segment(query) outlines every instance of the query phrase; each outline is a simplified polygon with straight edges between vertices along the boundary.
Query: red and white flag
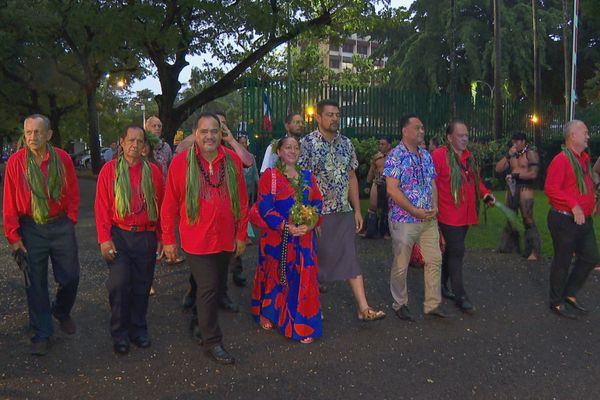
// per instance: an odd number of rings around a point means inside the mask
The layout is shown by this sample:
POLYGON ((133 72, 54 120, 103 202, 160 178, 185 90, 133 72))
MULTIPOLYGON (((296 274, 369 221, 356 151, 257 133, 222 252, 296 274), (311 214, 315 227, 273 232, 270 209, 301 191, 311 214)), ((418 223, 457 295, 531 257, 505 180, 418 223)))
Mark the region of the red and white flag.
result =
POLYGON ((264 93, 263 96, 263 130, 268 132, 272 132, 272 122, 271 118, 272 114, 272 110, 268 103, 268 98, 266 93, 264 93))

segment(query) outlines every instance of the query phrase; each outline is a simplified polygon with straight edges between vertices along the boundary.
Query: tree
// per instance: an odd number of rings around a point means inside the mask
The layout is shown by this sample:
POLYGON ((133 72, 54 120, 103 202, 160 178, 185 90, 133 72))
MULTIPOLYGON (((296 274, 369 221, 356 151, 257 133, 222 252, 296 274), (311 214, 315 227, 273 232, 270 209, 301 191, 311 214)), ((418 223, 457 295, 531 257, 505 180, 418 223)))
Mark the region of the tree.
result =
POLYGON ((122 7, 134 23, 132 35, 156 68, 162 91, 156 98, 159 108, 159 116, 163 122, 165 139, 171 143, 176 130, 193 112, 209 102, 225 95, 242 86, 242 79, 247 71, 276 48, 305 32, 323 30, 327 27, 335 26, 337 31, 347 31, 355 27, 360 19, 375 13, 374 4, 381 0, 364 1, 360 0, 291 0, 286 2, 273 0, 267 1, 242 2, 230 0, 218 2, 204 2, 189 0, 164 0, 153 2, 128 2, 122 7), (188 64, 186 56, 200 53, 207 54, 217 63, 224 63, 223 68, 207 62, 203 69, 210 84, 191 97, 178 101, 178 95, 181 89, 178 76, 188 64))

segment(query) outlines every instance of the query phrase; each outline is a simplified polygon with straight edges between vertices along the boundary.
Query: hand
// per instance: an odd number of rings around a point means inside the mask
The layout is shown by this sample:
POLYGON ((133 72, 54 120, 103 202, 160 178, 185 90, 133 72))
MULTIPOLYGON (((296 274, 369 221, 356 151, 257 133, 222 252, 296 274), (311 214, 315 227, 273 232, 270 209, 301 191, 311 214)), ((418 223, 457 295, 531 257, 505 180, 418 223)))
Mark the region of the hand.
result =
POLYGON ((496 201, 495 196, 492 194, 490 193, 486 195, 483 200, 485 205, 488 207, 491 207, 495 205, 496 201))
POLYGON ((102 257, 107 261, 110 262, 114 261, 115 257, 116 257, 117 251, 113 241, 111 239, 100 244, 100 249, 102 257))
POLYGON ((157 243, 157 247, 156 252, 157 261, 159 261, 163 258, 164 254, 164 246, 162 241, 158 241, 157 243))
POLYGON ((175 262, 178 258, 178 250, 176 244, 171 244, 173 245, 164 245, 163 248, 164 255, 166 259, 167 262, 172 263, 174 264, 175 262))
POLYGON ((310 229, 309 229, 307 225, 303 224, 298 226, 294 226, 295 228, 295 234, 294 232, 293 236, 302 236, 309 232, 310 229))
POLYGON ((231 133, 231 132, 228 127, 224 124, 222 125, 221 126, 222 136, 222 140, 228 143, 230 143, 233 141, 235 141, 235 139, 231 133))
POLYGON ((360 210, 356 210, 355 213, 354 217, 355 219, 355 225, 356 233, 360 232, 362 230, 363 224, 363 218, 361 214, 360 210))
POLYGON ((20 249, 26 253, 27 253, 27 251, 21 239, 18 241, 10 245, 11 249, 11 250, 13 253, 20 249))
POLYGON ((235 256, 237 257, 241 256, 244 252, 246 248, 246 242, 244 241, 236 240, 235 245, 235 256))
POLYGON ((410 213, 416 218, 422 220, 427 221, 434 218, 437 213, 437 209, 428 209, 414 208, 410 213))
POLYGON ((514 145, 509 149, 508 153, 511 157, 517 153, 517 149, 515 145, 514 145))
POLYGON ((575 224, 582 225, 585 223, 585 216, 583 212, 583 211, 579 205, 577 205, 571 209, 574 217, 575 224))

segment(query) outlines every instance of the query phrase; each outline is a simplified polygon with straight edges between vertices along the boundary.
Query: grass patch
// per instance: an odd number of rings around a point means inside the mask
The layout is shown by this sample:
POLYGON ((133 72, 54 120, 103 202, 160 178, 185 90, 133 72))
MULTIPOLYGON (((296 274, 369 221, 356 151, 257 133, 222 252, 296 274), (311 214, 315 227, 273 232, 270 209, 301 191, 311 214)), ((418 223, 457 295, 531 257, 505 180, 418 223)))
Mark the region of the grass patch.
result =
MULTIPOLYGON (((492 208, 487 211, 487 222, 485 221, 483 211, 480 212, 479 225, 471 226, 466 239, 466 244, 467 248, 489 249, 495 249, 498 243, 503 228, 506 222, 504 215, 498 209, 492 208)), ((542 254, 545 256, 553 256, 552 243, 546 220, 548 212, 550 207, 547 198, 542 191, 536 191, 535 195, 534 210, 534 218, 541 238, 542 248, 542 254)), ((498 200, 505 203, 505 191, 495 191, 494 194, 498 200)), ((368 200, 361 200, 361 207, 364 216, 368 207, 368 200)), ((600 221, 594 218, 594 226, 596 230, 600 229, 600 221)), ((521 238, 523 249, 523 238, 521 238)))

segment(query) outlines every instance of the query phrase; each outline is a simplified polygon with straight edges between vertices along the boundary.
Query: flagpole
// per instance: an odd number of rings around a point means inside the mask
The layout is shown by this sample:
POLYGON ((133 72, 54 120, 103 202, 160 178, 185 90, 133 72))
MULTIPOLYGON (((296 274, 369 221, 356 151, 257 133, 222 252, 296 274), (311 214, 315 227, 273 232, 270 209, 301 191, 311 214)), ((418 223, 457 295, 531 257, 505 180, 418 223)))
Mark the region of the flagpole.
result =
POLYGON ((576 90, 576 82, 577 60, 578 41, 579 9, 579 0, 574 0, 573 15, 573 27, 572 54, 571 77, 571 85, 570 108, 569 119, 572 120, 575 118, 575 103, 577 99, 576 90))

